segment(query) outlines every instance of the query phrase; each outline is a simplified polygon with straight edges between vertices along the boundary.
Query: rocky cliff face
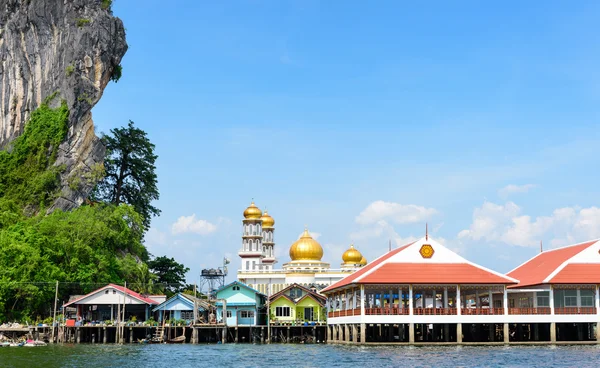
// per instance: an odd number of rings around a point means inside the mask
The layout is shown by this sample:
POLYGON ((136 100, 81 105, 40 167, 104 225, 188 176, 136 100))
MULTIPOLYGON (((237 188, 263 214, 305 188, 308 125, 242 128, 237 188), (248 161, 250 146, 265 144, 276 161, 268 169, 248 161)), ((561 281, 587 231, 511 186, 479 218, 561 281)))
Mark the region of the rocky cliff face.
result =
POLYGON ((61 177, 62 185, 61 197, 54 203, 54 208, 71 209, 81 204, 95 185, 91 180, 77 180, 77 186, 72 185, 74 177, 83 177, 103 162, 104 146, 95 134, 91 113, 92 107, 97 103, 126 50, 125 31, 121 20, 112 16, 109 0, 0 0, 0 147, 9 147, 11 141, 22 133, 30 114, 49 96, 57 92, 59 97, 53 101, 66 100, 70 111, 68 136, 59 149, 56 165, 65 165, 66 169, 61 177))

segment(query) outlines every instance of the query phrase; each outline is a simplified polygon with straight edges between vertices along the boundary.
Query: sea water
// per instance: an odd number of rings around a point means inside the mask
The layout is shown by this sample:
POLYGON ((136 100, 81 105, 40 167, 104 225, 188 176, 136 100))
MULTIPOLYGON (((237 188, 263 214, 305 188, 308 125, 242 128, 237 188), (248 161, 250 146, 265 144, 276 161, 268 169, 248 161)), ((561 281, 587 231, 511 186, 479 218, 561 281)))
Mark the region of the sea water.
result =
POLYGON ((464 346, 424 347, 388 346, 308 345, 280 344, 262 345, 240 344, 210 345, 132 345, 67 344, 42 347, 0 347, 0 367, 172 367, 176 368, 193 367, 259 367, 263 368, 294 367, 504 367, 600 367, 600 346, 480 346, 472 347, 464 346))

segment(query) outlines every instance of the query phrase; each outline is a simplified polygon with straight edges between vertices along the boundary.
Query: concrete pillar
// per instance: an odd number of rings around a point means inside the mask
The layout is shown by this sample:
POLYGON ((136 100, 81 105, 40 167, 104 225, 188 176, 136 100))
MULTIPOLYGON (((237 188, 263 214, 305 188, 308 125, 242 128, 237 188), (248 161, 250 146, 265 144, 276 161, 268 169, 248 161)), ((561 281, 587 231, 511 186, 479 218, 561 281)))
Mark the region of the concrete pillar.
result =
POLYGON ((556 343, 556 323, 554 322, 552 322, 550 326, 550 339, 551 343, 556 343))
POLYGON ((476 301, 475 299, 476 305, 475 304, 477 310, 478 309, 482 306, 480 306, 480 301, 479 292, 477 288, 476 291, 476 301))
MULTIPOLYGON (((600 314, 600 297, 598 284, 595 289, 595 304, 596 312, 599 316, 600 314)), ((600 335, 600 331, 598 331, 597 334, 600 335)))
POLYGON ((106 327, 103 327, 103 344, 106 344, 107 342, 107 334, 106 327))
POLYGON ((597 343, 600 343, 600 322, 597 322, 596 325, 596 339, 597 343))
POLYGON ((503 339, 505 344, 507 344, 510 342, 509 329, 509 325, 508 323, 504 323, 503 326, 503 339))
POLYGON ((577 297, 577 308, 579 309, 581 306, 581 295, 580 290, 581 292, 580 288, 578 288, 576 289, 577 295, 576 293, 577 297))
POLYGON ((457 337, 457 344, 462 344, 462 325, 463 324, 459 323, 456 325, 457 337))
MULTIPOLYGON (((457 315, 461 316, 460 315, 462 314, 461 306, 462 308, 460 285, 457 285, 456 290, 456 301, 457 315)), ((458 331, 457 333, 457 339, 458 337, 458 331)))
POLYGON ((331 342, 332 338, 331 330, 331 326, 329 325, 326 326, 327 330, 327 342, 331 342))
MULTIPOLYGON (((198 334, 198 329, 194 327, 192 329, 192 342, 193 344, 197 344, 199 343, 198 334)), ((236 334, 236 338, 237 340, 237 336, 236 334)))
MULTIPOLYGON (((552 285, 550 285, 549 296, 549 300, 551 312, 551 315, 554 315, 555 313, 554 295, 554 291, 552 285)), ((552 336, 552 331, 551 334, 552 336)), ((552 330, 552 327, 551 328, 552 330)))
POLYGON ((443 294, 443 308, 448 308, 448 288, 446 287, 444 287, 443 294))
POLYGON ((353 341, 356 345, 358 343, 358 339, 357 328, 356 324, 353 324, 352 327, 352 343, 353 341))
MULTIPOLYGON (((414 314, 413 297, 413 286, 411 285, 409 285, 409 298, 408 302, 409 306, 409 315, 413 315, 414 314)), ((411 324, 413 333, 413 338, 412 342, 414 342, 414 326, 415 325, 411 324)))
POLYGON ((344 326, 344 334, 345 340, 346 342, 350 342, 350 338, 349 327, 346 323, 344 326))
POLYGON ((360 290, 360 302, 361 316, 364 316, 365 314, 365 298, 364 285, 361 285, 360 290))
POLYGON ((366 342, 366 324, 364 323, 363 322, 360 326, 360 340, 361 344, 367 343, 366 342))
MULTIPOLYGON (((508 295, 506 286, 504 286, 503 297, 503 303, 504 315, 508 315, 509 314, 508 307, 508 295)), ((506 340, 505 341, 506 343, 506 340)))
POLYGON ((410 344, 414 344, 415 340, 415 327, 414 323, 410 323, 409 326, 409 342, 410 344))

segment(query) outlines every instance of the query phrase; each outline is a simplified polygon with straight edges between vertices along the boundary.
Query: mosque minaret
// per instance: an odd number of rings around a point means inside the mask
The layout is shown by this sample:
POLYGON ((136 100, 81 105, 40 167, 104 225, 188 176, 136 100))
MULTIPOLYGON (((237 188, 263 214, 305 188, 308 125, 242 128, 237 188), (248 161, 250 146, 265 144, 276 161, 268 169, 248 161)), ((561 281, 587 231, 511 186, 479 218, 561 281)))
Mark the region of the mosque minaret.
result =
POLYGON ((323 249, 319 242, 312 237, 307 227, 299 238, 290 247, 289 251, 290 261, 283 264, 281 269, 273 269, 277 261, 275 254, 274 229, 275 221, 267 211, 263 212, 252 202, 244 212, 242 240, 242 249, 237 253, 241 259, 241 266, 238 272, 238 280, 245 283, 263 293, 270 295, 279 291, 291 284, 296 283, 314 288, 318 290, 334 283, 367 264, 366 260, 353 244, 342 256, 342 263, 339 269, 333 269, 330 264, 322 261, 323 249))

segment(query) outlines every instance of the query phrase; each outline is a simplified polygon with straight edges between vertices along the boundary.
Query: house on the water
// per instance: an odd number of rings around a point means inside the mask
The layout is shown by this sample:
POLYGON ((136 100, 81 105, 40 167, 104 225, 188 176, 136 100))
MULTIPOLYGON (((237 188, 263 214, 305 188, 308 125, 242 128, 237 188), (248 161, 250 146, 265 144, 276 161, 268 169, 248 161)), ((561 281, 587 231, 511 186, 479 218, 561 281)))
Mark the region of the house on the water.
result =
POLYGON ((152 308, 166 299, 166 297, 158 295, 146 296, 119 285, 109 284, 88 294, 79 297, 63 305, 63 308, 75 308, 76 321, 96 321, 100 322, 108 320, 112 321, 121 320, 131 320, 134 316, 137 321, 145 321, 150 317, 152 308), (119 310, 124 318, 119 318, 119 310), (125 310, 123 314, 123 306, 125 310))
POLYGON ((166 319, 184 320, 188 324, 194 321, 194 306, 196 306, 197 313, 196 318, 199 323, 206 323, 208 320, 208 315, 213 308, 207 301, 184 293, 177 293, 167 300, 156 306, 151 311, 157 315, 157 320, 162 323, 163 319, 166 319))
POLYGON ((225 319, 227 326, 236 326, 240 325, 251 326, 266 325, 267 313, 265 305, 267 296, 241 282, 235 281, 218 289, 216 294, 217 298, 217 323, 223 323, 225 319), (222 315, 225 309, 225 317, 222 315))
POLYGON ((319 294, 315 291, 295 283, 289 286, 277 293, 269 296, 270 324, 319 324, 326 321, 325 312, 326 297, 319 294))

